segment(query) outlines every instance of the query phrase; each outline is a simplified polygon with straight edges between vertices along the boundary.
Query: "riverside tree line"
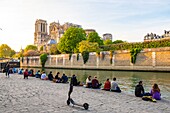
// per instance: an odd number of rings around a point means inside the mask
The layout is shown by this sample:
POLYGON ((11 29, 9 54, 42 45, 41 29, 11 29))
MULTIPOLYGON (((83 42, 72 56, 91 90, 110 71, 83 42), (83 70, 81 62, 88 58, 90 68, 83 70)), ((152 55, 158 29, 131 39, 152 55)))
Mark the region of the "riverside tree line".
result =
MULTIPOLYGON (((137 53, 138 53, 144 48, 151 48, 166 47, 170 47, 170 40, 168 39, 160 40, 156 41, 144 42, 133 43, 129 43, 125 41, 119 40, 112 42, 112 40, 107 40, 103 41, 96 31, 91 33, 87 36, 85 32, 82 28, 81 28, 72 27, 68 29, 60 39, 60 42, 56 44, 52 44, 49 51, 44 51, 42 46, 39 52, 37 47, 33 45, 27 45, 27 46, 24 50, 17 53, 6 44, 2 44, 0 47, 0 58, 12 58, 10 57, 17 58, 31 56, 38 56, 44 54, 53 54, 51 55, 60 54, 76 54, 81 53, 87 61, 89 52, 95 52, 99 54, 100 54, 101 51, 109 51, 113 52, 116 50, 130 50, 131 52, 132 57, 134 56, 136 57, 137 53)), ((132 58, 132 63, 136 62, 134 60, 133 62, 133 58, 132 58)), ((85 59, 84 62, 85 63, 86 63, 85 59)))

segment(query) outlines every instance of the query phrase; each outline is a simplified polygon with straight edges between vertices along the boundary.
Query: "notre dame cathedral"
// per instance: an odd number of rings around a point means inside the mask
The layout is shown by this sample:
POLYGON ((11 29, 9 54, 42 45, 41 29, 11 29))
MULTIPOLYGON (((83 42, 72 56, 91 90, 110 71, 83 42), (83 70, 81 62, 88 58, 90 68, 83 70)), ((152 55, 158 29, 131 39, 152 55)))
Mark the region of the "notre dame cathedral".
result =
MULTIPOLYGON (((57 44, 60 40, 60 39, 66 30, 70 27, 75 27, 82 28, 82 26, 80 25, 75 24, 71 23, 68 23, 68 22, 62 25, 61 26, 59 22, 54 22, 50 23, 49 28, 49 34, 47 29, 48 25, 46 20, 38 19, 37 19, 35 23, 34 41, 34 45, 38 47, 38 49, 39 51, 42 46, 43 48, 43 50, 48 51, 50 47, 51 44, 57 44)), ((103 40, 109 39, 112 40, 112 34, 108 33, 104 33, 106 34, 103 34, 103 40)), ((92 32, 97 32, 93 29, 84 29, 87 36, 88 36, 88 34, 92 32)))
POLYGON ((81 28, 81 26, 76 24, 70 23, 68 23, 68 22, 62 25, 61 26, 59 22, 54 22, 50 23, 49 28, 49 33, 48 35, 48 31, 47 29, 48 25, 46 20, 38 19, 37 19, 35 23, 34 41, 34 46, 35 44, 38 48, 39 51, 41 46, 42 48, 42 46, 45 47, 51 44, 55 44, 59 42, 60 40, 60 39, 66 30, 70 27, 77 27, 81 28))

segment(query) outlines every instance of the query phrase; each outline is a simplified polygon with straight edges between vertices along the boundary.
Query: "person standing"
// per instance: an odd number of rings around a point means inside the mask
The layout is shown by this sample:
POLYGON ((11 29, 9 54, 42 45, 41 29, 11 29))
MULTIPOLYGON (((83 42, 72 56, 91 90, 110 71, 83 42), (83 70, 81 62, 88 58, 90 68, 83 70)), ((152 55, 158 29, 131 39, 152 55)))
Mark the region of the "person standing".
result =
POLYGON ((10 65, 8 61, 5 66, 6 73, 5 71, 6 75, 6 77, 7 75, 9 79, 9 73, 10 65))
POLYGON ((28 69, 25 69, 24 74, 24 79, 27 78, 28 79, 29 74, 28 73, 28 69))
POLYGON ((140 80, 138 85, 136 85, 135 90, 135 96, 138 97, 143 97, 145 92, 144 93, 143 82, 141 81, 140 80))

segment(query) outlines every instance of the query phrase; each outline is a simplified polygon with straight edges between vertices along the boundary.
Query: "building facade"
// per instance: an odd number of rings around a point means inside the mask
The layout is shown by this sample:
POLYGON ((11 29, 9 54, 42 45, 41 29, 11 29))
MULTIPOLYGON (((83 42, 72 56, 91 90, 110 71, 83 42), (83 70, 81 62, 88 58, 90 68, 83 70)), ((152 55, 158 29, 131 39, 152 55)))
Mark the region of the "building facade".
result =
POLYGON ((106 34, 103 34, 103 40, 111 40, 112 42, 112 34, 108 33, 104 33, 106 34))
MULTIPOLYGON (((50 46, 50 45, 49 41, 50 43, 52 39, 54 43, 54 39, 57 44, 60 40, 60 39, 66 30, 70 27, 76 27, 81 28, 81 25, 74 24, 72 23, 68 23, 68 22, 62 25, 58 22, 60 21, 57 22, 54 22, 50 23, 49 28, 49 33, 48 35, 48 31, 47 29, 48 25, 46 20, 38 19, 37 19, 35 23, 34 41, 34 45, 38 47, 38 49, 39 51, 42 46, 43 48, 43 50, 49 47, 46 46, 50 46)), ((45 51, 47 51, 46 49, 45 51)))
POLYGON ((148 32, 147 35, 144 36, 144 42, 151 41, 162 40, 166 39, 170 39, 170 31, 168 31, 164 30, 164 34, 162 35, 161 36, 156 34, 152 33, 149 34, 148 32))
POLYGON ((95 32, 97 32, 93 29, 85 29, 86 36, 88 36, 90 33, 95 32))
POLYGON ((44 45, 46 41, 47 42, 49 40, 49 36, 47 30, 47 21, 41 19, 37 19, 35 23, 35 27, 34 38, 34 46, 35 44, 38 48, 39 50, 40 48, 40 47, 44 45))

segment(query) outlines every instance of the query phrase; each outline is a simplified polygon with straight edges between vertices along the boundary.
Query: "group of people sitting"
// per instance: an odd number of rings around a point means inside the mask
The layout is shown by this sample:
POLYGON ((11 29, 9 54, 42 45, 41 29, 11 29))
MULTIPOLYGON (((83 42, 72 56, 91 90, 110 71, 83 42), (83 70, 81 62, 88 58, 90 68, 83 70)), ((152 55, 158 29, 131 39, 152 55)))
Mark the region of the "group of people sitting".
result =
MULTIPOLYGON (((103 90, 117 92, 121 92, 121 91, 116 81, 116 79, 114 76, 113 81, 110 82, 108 78, 106 81, 105 81, 103 90)), ((85 87, 88 88, 92 88, 97 89, 95 88, 100 88, 102 84, 98 82, 100 81, 97 80, 97 78, 95 75, 93 79, 91 79, 91 76, 88 76, 87 80, 86 78, 86 83, 85 87)))
POLYGON ((18 74, 25 74, 23 73, 26 72, 25 75, 26 77, 30 76, 31 77, 35 77, 33 69, 28 70, 28 68, 27 70, 26 68, 24 72, 24 69, 19 69, 18 72, 18 74))
POLYGON ((153 88, 149 91, 151 92, 146 93, 143 87, 143 82, 141 81, 140 80, 137 86, 136 84, 135 91, 135 96, 138 97, 148 96, 152 96, 152 98, 157 100, 161 100, 161 96, 160 89, 158 86, 159 85, 155 83, 152 87, 153 88))
MULTIPOLYGON (((143 82, 141 81, 140 80, 137 86, 136 84, 135 91, 135 96, 138 97, 149 96, 153 96, 151 97, 157 100, 160 100, 161 98, 160 90, 157 84, 154 84, 152 88, 149 93, 146 93, 144 90, 143 86, 143 82)), ((44 70, 41 74, 40 70, 38 70, 35 75, 36 78, 39 78, 43 80, 48 80, 58 83, 68 83, 68 78, 63 72, 63 74, 60 78, 60 72, 57 72, 56 76, 54 77, 51 70, 47 77, 47 75, 46 74, 44 70)), ((102 90, 117 92, 121 92, 120 87, 119 88, 117 81, 116 83, 116 79, 115 76, 111 82, 109 79, 106 79, 105 83, 104 84, 104 88, 102 90)), ((94 76, 93 80, 91 76, 88 76, 86 80, 86 84, 84 86, 87 88, 92 88, 97 89, 101 88, 102 84, 98 82, 97 76, 94 76)), ((82 85, 80 86, 84 85, 79 82, 81 81, 78 81, 76 75, 73 74, 71 78, 71 79, 73 86, 79 86, 82 85)), ((33 76, 33 70, 28 71, 28 69, 25 69, 24 74, 23 72, 24 76, 24 80, 26 77, 28 80, 28 76, 33 76)))
POLYGON ((48 75, 48 77, 45 72, 44 70, 41 74, 40 70, 38 70, 35 75, 36 78, 39 78, 43 80, 48 80, 58 83, 67 83, 68 82, 68 78, 63 72, 63 76, 62 74, 61 79, 59 75, 60 74, 58 71, 55 77, 53 75, 51 70, 48 75))

